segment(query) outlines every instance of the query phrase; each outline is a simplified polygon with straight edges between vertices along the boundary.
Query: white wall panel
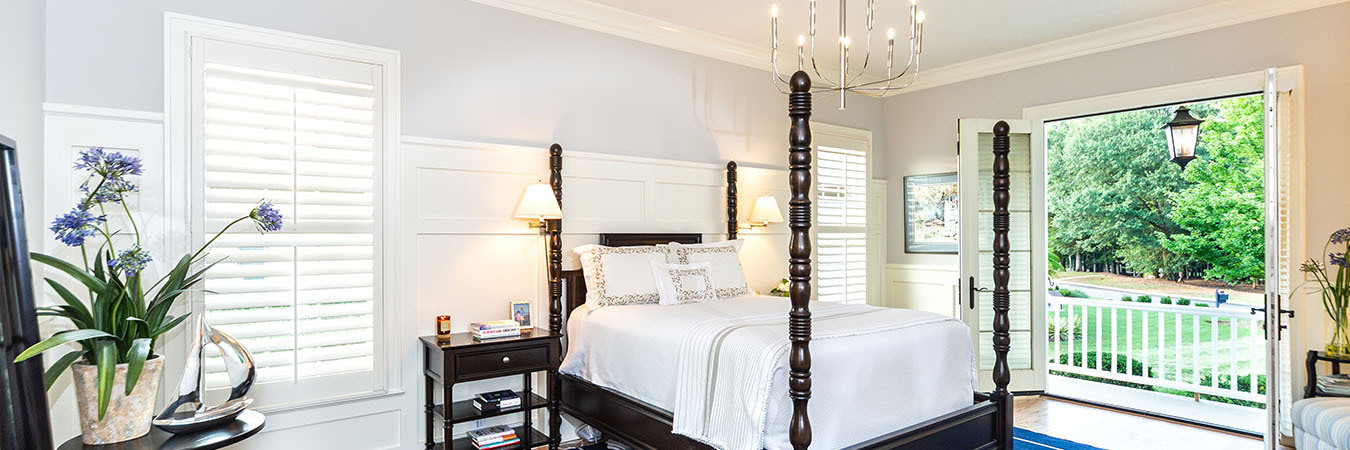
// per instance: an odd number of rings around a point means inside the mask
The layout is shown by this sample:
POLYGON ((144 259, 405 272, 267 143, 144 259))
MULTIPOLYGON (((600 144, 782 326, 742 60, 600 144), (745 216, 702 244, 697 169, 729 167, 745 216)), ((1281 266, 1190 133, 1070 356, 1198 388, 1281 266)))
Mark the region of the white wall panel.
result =
POLYGON ((956 266, 926 265, 911 265, 889 264, 886 268, 887 303, 882 306, 911 309, 946 315, 959 318, 964 306, 960 305, 958 291, 959 272, 956 266))

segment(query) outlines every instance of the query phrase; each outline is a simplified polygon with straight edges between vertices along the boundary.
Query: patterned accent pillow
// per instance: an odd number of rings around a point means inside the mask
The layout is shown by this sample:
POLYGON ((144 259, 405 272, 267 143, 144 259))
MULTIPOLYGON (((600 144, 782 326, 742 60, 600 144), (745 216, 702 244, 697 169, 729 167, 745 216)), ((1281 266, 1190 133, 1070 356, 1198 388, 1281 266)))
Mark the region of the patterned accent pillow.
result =
POLYGON ((712 277, 710 263, 676 264, 652 261, 650 266, 659 292, 661 305, 675 305, 687 303, 699 303, 713 301, 718 299, 712 277))
POLYGON ((586 302, 587 306, 593 309, 611 305, 644 304, 658 303, 660 298, 655 281, 651 274, 650 262, 665 262, 668 257, 667 248, 652 246, 612 247, 596 245, 579 246, 573 250, 579 256, 587 289, 586 302))
POLYGON ((743 269, 739 260, 739 252, 743 244, 742 239, 704 244, 687 244, 671 243, 666 246, 670 256, 668 261, 677 264, 690 264, 704 262, 711 263, 712 281, 717 288, 716 293, 719 299, 728 299, 752 293, 746 281, 743 269))

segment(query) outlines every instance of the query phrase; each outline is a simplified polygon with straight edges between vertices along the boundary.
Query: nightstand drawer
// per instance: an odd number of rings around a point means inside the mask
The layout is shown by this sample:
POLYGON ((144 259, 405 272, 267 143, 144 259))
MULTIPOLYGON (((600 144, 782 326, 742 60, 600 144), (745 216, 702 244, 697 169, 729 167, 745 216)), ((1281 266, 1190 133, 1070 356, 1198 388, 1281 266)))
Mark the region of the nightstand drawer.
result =
POLYGON ((483 377, 503 373, 516 372, 526 370, 542 370, 548 368, 549 358, 549 346, 538 346, 501 351, 496 351, 459 355, 456 360, 456 378, 461 379, 483 377))

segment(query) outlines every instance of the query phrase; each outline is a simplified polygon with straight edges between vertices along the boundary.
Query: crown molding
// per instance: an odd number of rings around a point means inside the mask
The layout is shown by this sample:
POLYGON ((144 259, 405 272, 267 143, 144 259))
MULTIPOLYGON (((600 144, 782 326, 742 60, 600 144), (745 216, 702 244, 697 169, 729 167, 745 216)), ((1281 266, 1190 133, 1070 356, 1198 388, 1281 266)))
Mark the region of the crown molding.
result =
POLYGON ((770 64, 765 47, 635 13, 585 0, 470 0, 476 3, 638 41, 763 70, 770 64))
POLYGON ((925 71, 914 84, 905 90, 890 93, 894 95, 970 80, 1044 64, 1219 28, 1346 2, 1350 0, 1230 0, 1219 4, 1192 9, 1107 28, 1087 33, 936 68, 925 71))
MULTIPOLYGON (((1346 2, 1350 0, 1228 0, 1223 2, 1168 14, 961 62, 924 70, 917 81, 907 89, 886 93, 892 96, 1107 51, 1346 2)), ((765 47, 584 0, 470 0, 481 4, 745 66, 766 71, 770 61, 765 47)))

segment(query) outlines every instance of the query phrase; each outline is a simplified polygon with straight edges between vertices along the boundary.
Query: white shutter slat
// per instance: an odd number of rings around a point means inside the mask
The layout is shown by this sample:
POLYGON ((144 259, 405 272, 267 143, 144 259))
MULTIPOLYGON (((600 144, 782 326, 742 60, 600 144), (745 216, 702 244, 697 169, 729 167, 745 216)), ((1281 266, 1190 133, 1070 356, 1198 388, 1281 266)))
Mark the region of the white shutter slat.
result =
POLYGON ((817 266, 816 282, 818 298, 822 301, 849 303, 866 303, 867 278, 866 257, 866 156, 863 152, 820 145, 817 149, 818 158, 816 207, 818 224, 822 227, 817 234, 816 254, 817 266))
MULTIPOLYGON (((374 243, 376 152, 379 120, 373 85, 300 73, 238 66, 207 61, 204 65, 202 117, 203 223, 206 230, 218 230, 252 210, 260 200, 270 200, 286 219, 282 231, 261 234, 250 224, 240 224, 219 237, 209 250, 208 261, 220 261, 205 277, 206 320, 240 339, 254 354, 260 383, 295 381, 302 378, 373 369, 376 265, 374 243)), ((208 359, 208 386, 227 385, 218 357, 208 359)))

